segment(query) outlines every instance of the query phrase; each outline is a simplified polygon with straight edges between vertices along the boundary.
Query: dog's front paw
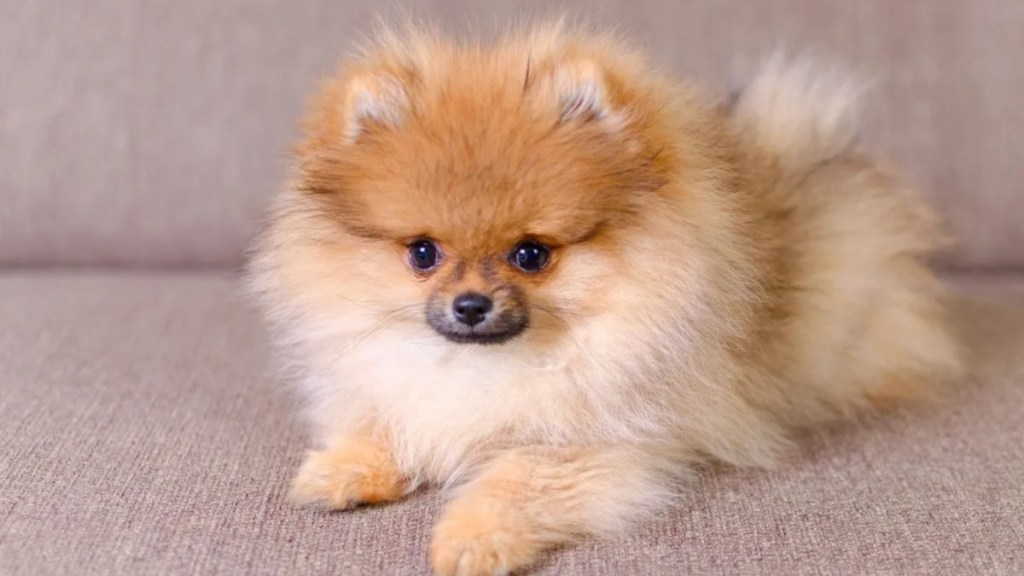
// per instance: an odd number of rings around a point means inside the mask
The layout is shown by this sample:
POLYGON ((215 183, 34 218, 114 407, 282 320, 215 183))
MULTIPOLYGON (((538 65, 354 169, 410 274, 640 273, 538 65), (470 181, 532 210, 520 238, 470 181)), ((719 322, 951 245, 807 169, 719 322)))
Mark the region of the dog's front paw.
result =
POLYGON ((334 449, 310 452, 292 482, 289 498, 292 502, 302 505, 315 504, 334 510, 345 510, 361 504, 375 504, 397 500, 406 493, 407 483, 401 478, 393 461, 384 453, 372 446, 347 445, 334 449))
POLYGON ((431 560, 434 572, 439 576, 480 576, 505 575, 533 563, 543 550, 526 526, 517 521, 515 512, 503 506, 495 506, 493 502, 460 501, 446 514, 435 529, 430 550, 431 560))

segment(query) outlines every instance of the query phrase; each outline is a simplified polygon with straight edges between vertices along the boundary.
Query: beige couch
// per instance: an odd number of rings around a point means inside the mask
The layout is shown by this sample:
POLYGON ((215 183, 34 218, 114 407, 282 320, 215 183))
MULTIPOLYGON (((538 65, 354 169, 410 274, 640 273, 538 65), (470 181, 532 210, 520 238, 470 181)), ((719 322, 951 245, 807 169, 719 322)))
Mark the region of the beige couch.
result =
MULTIPOLYGON (((425 548, 443 497, 429 491, 388 507, 337 514, 292 509, 282 495, 305 444, 289 394, 268 369, 268 348, 260 325, 236 292, 236 270, 267 198, 282 179, 293 124, 306 92, 375 15, 374 2, 255 0, 43 0, 0 2, 0 574, 421 574, 427 571, 425 548)), ((813 435, 789 464, 775 471, 709 470, 678 505, 627 536, 557 552, 537 574, 1024 574, 1024 112, 1024 3, 1019 0, 587 1, 564 3, 570 11, 621 27, 648 47, 662 64, 722 91, 765 52, 778 45, 830 55, 879 80, 865 124, 865 143, 901 164, 943 211, 961 243, 940 262, 954 287, 954 314, 974 354, 972 375, 944 408, 910 411, 813 435)), ((520 12, 507 3, 438 0, 416 4, 412 11, 455 23, 470 16, 487 24, 520 12)))

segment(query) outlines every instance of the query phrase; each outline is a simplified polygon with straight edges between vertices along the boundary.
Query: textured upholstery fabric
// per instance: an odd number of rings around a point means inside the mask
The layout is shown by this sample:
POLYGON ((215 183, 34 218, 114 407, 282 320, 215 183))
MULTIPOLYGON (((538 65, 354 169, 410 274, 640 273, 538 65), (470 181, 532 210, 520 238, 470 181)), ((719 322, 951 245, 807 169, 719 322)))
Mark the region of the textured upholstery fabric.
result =
MULTIPOLYGON (((424 574, 427 568, 425 549, 443 497, 429 491, 392 506, 336 514, 292 509, 283 500, 283 492, 303 450, 303 434, 293 415, 290 397, 266 369, 267 348, 252 312, 237 300, 232 282, 222 274, 92 272, 5 273, 0 280, 0 575, 152 574, 424 574)), ((558 552, 535 573, 549 575, 762 573, 771 574, 1019 574, 1024 560, 1024 281, 994 283, 975 280, 962 283, 955 315, 975 353, 973 375, 945 407, 910 411, 814 435, 788 465, 774 471, 709 470, 677 507, 622 538, 558 552)))
MULTIPOLYGON (((92 0, 88 2, 9 0, 0 6, 0 263, 235 264, 266 200, 284 176, 286 150, 300 106, 315 77, 327 73, 354 37, 364 35, 382 3, 372 0, 291 2, 287 0, 92 0)), ((651 49, 656 61, 681 75, 693 76, 720 90, 773 47, 815 52, 843 61, 879 82, 865 125, 867 143, 902 166, 934 198, 962 242, 946 263, 963 267, 1007 267, 1024 264, 1024 188, 1024 116, 1020 110, 1024 81, 1019 60, 1024 51, 1024 2, 1017 0, 787 0, 756 2, 742 0, 567 0, 560 2, 570 14, 617 26, 651 49)), ((406 2, 410 11, 447 22, 504 22, 514 15, 547 11, 549 4, 459 0, 406 2)))

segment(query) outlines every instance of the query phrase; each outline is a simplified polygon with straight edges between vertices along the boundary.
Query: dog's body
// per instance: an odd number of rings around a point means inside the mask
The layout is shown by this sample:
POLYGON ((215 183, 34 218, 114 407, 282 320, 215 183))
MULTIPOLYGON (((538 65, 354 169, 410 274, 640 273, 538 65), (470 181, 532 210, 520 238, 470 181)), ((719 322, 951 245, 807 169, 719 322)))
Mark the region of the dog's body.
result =
POLYGON ((876 404, 925 395, 960 371, 959 348, 945 325, 937 283, 922 261, 940 240, 933 216, 908 189, 851 148, 856 120, 850 87, 817 78, 809 67, 770 65, 730 106, 716 106, 659 75, 619 42, 551 26, 509 35, 493 45, 459 45, 422 32, 388 36, 326 85, 310 114, 294 183, 280 197, 271 226, 253 255, 251 281, 291 358, 303 371, 304 390, 318 443, 294 481, 293 498, 337 508, 394 500, 423 484, 461 486, 435 533, 431 555, 440 574, 491 574, 528 566, 546 549, 584 535, 613 533, 666 502, 693 461, 712 459, 736 465, 771 465, 787 447, 794 429, 858 412, 876 404), (484 303, 478 308, 459 308, 468 294, 484 303))

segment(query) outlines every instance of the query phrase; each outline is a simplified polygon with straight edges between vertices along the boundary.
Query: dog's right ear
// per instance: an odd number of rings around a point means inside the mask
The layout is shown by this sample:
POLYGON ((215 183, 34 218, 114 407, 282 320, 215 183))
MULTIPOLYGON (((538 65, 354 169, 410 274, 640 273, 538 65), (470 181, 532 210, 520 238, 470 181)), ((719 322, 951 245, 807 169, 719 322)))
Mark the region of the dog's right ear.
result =
POLYGON ((409 98, 406 85, 399 76, 390 72, 376 71, 367 71, 354 74, 346 83, 340 103, 342 134, 346 144, 355 144, 362 135, 374 130, 398 128, 409 110, 409 98))

